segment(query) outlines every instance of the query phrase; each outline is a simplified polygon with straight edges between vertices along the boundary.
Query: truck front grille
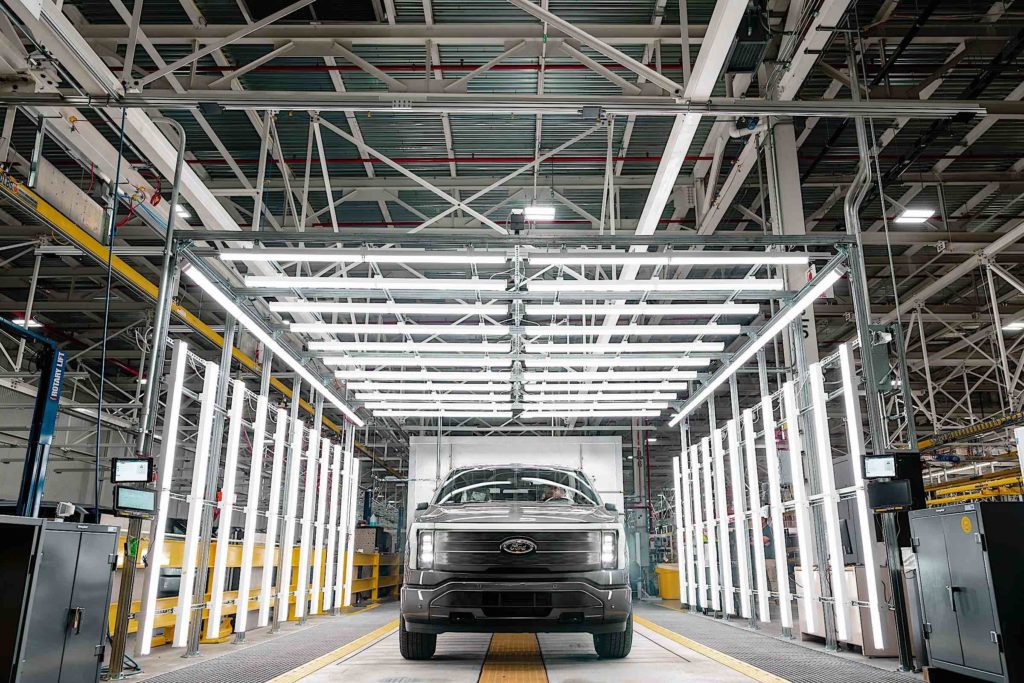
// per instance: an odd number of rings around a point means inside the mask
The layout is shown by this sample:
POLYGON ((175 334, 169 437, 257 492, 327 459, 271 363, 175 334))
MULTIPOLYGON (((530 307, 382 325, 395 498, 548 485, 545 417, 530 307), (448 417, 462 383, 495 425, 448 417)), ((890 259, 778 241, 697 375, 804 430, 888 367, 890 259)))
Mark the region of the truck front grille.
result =
POLYGON ((435 531, 435 570, 453 572, 487 572, 530 573, 592 571, 600 569, 600 530, 588 531, 531 531, 520 533, 501 531, 435 531), (502 544, 509 539, 526 539, 536 545, 536 550, 522 555, 516 555, 501 551, 502 544))

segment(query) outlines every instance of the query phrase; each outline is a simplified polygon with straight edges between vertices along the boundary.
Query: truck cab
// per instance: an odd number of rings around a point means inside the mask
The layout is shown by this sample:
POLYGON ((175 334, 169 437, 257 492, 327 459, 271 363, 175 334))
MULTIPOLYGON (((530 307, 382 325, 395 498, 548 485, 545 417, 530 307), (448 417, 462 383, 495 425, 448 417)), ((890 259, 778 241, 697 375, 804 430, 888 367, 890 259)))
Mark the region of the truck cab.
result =
POLYGON ((623 525, 614 505, 603 503, 587 476, 580 470, 554 466, 513 464, 462 467, 451 471, 428 502, 418 504, 408 536, 404 584, 401 591, 400 647, 405 659, 429 659, 434 653, 437 635, 446 632, 583 632, 593 634, 595 649, 601 658, 623 658, 631 651, 632 611, 623 525))

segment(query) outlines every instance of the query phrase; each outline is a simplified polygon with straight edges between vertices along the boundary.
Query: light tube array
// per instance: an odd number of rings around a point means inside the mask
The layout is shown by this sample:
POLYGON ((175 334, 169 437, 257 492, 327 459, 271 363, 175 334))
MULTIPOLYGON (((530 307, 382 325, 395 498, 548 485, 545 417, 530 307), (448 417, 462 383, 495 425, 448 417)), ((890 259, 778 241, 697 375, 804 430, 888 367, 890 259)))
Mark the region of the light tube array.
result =
POLYGON ((361 290, 373 291, 396 290, 442 290, 505 291, 508 283, 503 279, 480 279, 476 278, 454 279, 409 278, 364 278, 301 276, 245 276, 244 281, 246 287, 275 289, 280 288, 301 290, 316 289, 361 290))
POLYGON ((351 352, 355 351, 374 352, 396 351, 402 353, 425 352, 467 353, 509 353, 511 349, 511 342, 469 342, 465 343, 451 342, 381 342, 359 341, 346 342, 340 341, 310 341, 307 345, 308 351, 339 352, 351 352))
POLYGON ((704 303, 655 304, 643 303, 632 304, 622 303, 594 304, 566 304, 562 303, 546 304, 536 304, 526 303, 525 310, 527 316, 560 315, 658 315, 679 316, 756 315, 760 312, 759 304, 716 303, 712 304, 704 303))
POLYGON ((496 400, 483 403, 469 403, 434 401, 391 401, 366 403, 366 408, 370 410, 443 410, 450 409, 466 411, 489 411, 501 409, 510 410, 511 400, 506 396, 503 400, 496 400))
POLYGON ((481 410, 471 411, 467 411, 456 409, 445 409, 439 410, 428 409, 424 410, 389 410, 375 411, 375 416, 394 417, 421 417, 432 418, 439 417, 472 418, 476 417, 485 418, 511 418, 513 413, 509 410, 499 410, 487 411, 481 410))
MULTIPOLYGON (((772 400, 766 397, 762 399, 762 414, 765 427, 765 444, 766 466, 769 488, 769 509, 772 532, 772 539, 776 562, 776 584, 779 595, 780 615, 782 626, 787 629, 793 627, 788 561, 786 550, 785 530, 783 518, 784 513, 781 492, 780 462, 774 436, 767 437, 776 433, 776 423, 772 410, 772 400)), ((744 426, 749 432, 749 438, 753 441, 753 419, 744 414, 744 426), (749 418, 749 428, 746 426, 749 418)), ((761 600, 762 620, 769 620, 768 603, 761 600)), ((756 470, 748 473, 748 478, 757 478, 756 461, 753 466, 756 470)), ((751 498, 755 505, 760 501, 754 497, 754 491, 752 487, 751 498)))
POLYGON ((723 291, 731 292, 748 290, 767 291, 782 291, 785 287, 783 279, 764 278, 724 279, 714 278, 704 279, 672 279, 664 280, 654 279, 626 281, 622 280, 594 280, 590 279, 578 280, 534 280, 529 282, 528 289, 533 292, 581 292, 589 294, 601 292, 647 292, 651 291, 664 292, 723 291))
POLYGON ((343 402, 299 361, 296 357, 265 330, 202 272, 193 266, 182 270, 186 275, 213 299, 229 314, 252 334, 276 357, 280 359, 308 383, 330 403, 358 426, 363 426, 364 422, 350 407, 343 402))
POLYGON ((241 563, 236 606, 235 633, 242 633, 246 632, 250 598, 250 589, 252 582, 252 568, 261 486, 268 406, 267 396, 262 394, 257 397, 257 401, 253 423, 253 432, 249 463, 249 477, 246 500, 241 563))
POLYGON ((592 367, 653 367, 700 368, 707 367, 710 363, 710 358, 694 358, 674 356, 664 357, 611 357, 597 356, 591 357, 569 356, 522 357, 522 359, 528 367, 539 368, 592 367))
POLYGON ((319 614, 320 608, 320 589, 323 570, 323 560, 324 536, 326 532, 326 520, 329 471, 331 463, 331 442, 322 438, 317 487, 316 513, 314 522, 313 565, 310 598, 309 615, 319 614))
POLYGON ((565 418, 588 417, 652 417, 660 415, 660 410, 647 409, 583 410, 532 410, 523 412, 517 417, 524 419, 565 418))
POLYGON ((297 333, 322 334, 350 334, 357 335, 380 334, 443 336, 482 336, 486 337, 505 336, 511 332, 509 326, 488 324, 454 325, 424 325, 402 323, 386 324, 315 323, 292 323, 289 327, 290 331, 297 333))
POLYGON ((508 305, 475 303, 454 304, 416 303, 403 304, 387 302, 359 303, 324 301, 273 301, 269 303, 270 310, 280 313, 361 314, 427 315, 461 316, 468 315, 507 315, 508 305))
POLYGON ((731 543, 729 527, 728 504, 726 496, 726 488, 724 454, 722 446, 723 436, 723 430, 719 428, 713 431, 711 441, 714 470, 713 475, 715 490, 716 511, 719 528, 719 545, 721 556, 721 573, 724 610, 726 614, 736 614, 732 570, 731 543))
POLYGON ((222 249, 218 255, 222 261, 263 262, 274 262, 281 261, 315 263, 393 263, 422 264, 437 263, 495 265, 506 264, 507 256, 504 251, 435 251, 388 249, 365 250, 360 249, 318 248, 279 248, 258 247, 222 249))
POLYGON ((524 393, 541 392, 573 392, 580 393, 614 391, 669 392, 687 391, 689 385, 685 382, 674 382, 616 383, 603 382, 601 383, 584 383, 580 384, 566 383, 547 383, 523 384, 524 393))
POLYGON ((811 545, 811 533, 810 514, 802 461, 803 445, 799 427, 799 413, 794 384, 786 381, 782 386, 784 412, 787 428, 787 434, 795 511, 800 569, 803 579, 801 588, 805 618, 809 632, 814 632, 816 625, 817 596, 812 572, 813 560, 811 545))
POLYGON ((446 394, 433 392, 429 393, 388 393, 376 391, 374 392, 356 392, 356 398, 363 401, 386 401, 390 400, 409 401, 432 401, 439 402, 446 401, 453 402, 478 401, 509 401, 509 393, 501 394, 488 394, 468 393, 462 394, 454 393, 446 394))
MULTIPOLYGON (((547 403, 541 402, 531 403, 524 407, 524 411, 533 412, 560 411, 579 411, 602 410, 612 411, 647 410, 663 410, 669 406, 666 402, 639 401, 635 402, 604 402, 587 401, 578 403, 547 403)), ((465 411, 482 411, 489 412, 500 409, 508 410, 512 403, 509 398, 484 403, 434 402, 413 402, 391 401, 375 403, 367 403, 366 407, 371 410, 444 410, 448 408, 465 411)))
POLYGON ((559 344, 544 342, 526 342, 525 347, 526 352, 546 354, 563 353, 604 354, 666 352, 682 353, 687 352, 720 352, 724 350, 724 342, 686 342, 630 343, 626 342, 589 344, 583 343, 567 343, 559 344))
POLYGON ((779 252, 673 252, 643 253, 620 251, 588 250, 545 253, 531 253, 528 257, 531 264, 540 265, 581 264, 586 265, 689 265, 697 266, 708 265, 712 266, 749 265, 806 265, 810 259, 807 254, 779 252))
POLYGON ((734 336, 740 334, 742 326, 734 325, 710 323, 708 324, 680 325, 618 325, 614 326, 592 325, 533 325, 525 327, 523 332, 526 337, 538 337, 542 336, 565 337, 592 335, 627 336, 640 335, 678 335, 695 336, 699 335, 722 336, 734 336))
POLYGON ((763 327, 755 338, 751 340, 730 360, 729 364, 720 370, 689 399, 680 411, 669 422, 669 426, 674 426, 704 402, 743 365, 790 323, 797 319, 817 298, 842 277, 846 270, 843 266, 837 265, 833 269, 822 272, 802 290, 800 295, 763 327))
POLYGON ((576 393, 572 394, 526 393, 521 400, 525 403, 549 401, 555 402, 577 399, 584 399, 594 401, 629 401, 642 399, 656 401, 670 401, 675 399, 676 393, 642 392, 644 393, 576 393))
MULTIPOLYGON (((727 446, 729 457, 729 466, 733 515, 735 522, 740 615, 745 618, 750 618, 752 611, 751 607, 750 572, 750 546, 751 538, 748 532, 747 521, 747 512, 744 499, 742 457, 739 445, 739 431, 736 418, 726 423, 727 446)), ((751 493, 757 491, 757 479, 748 483, 751 493)), ((751 510, 758 514, 757 508, 751 505, 751 510)))
POLYGON ((701 481, 701 472, 698 447, 695 443, 690 449, 690 475, 693 497, 692 504, 694 520, 694 531, 697 567, 697 579, 699 591, 699 600, 700 606, 705 608, 709 607, 707 567, 704 537, 704 527, 702 497, 702 492, 710 492, 710 488, 703 489, 701 481))
POLYGON ((267 513, 267 523, 263 555, 265 560, 261 580, 261 591, 257 626, 264 627, 269 623, 269 613, 272 597, 273 561, 278 529, 281 492, 281 484, 287 435, 287 411, 283 408, 278 408, 276 415, 277 420, 273 444, 273 454, 267 513))
POLYGON ((364 381, 362 382, 350 382, 347 387, 354 391, 413 391, 446 392, 450 391, 461 392, 509 392, 511 382, 464 383, 426 382, 388 382, 364 381))
MULTIPOLYGON (((759 494, 756 440, 752 411, 748 410, 743 413, 744 429, 744 437, 746 449, 748 489, 751 511, 760 514, 760 499, 759 494)), ((770 622, 770 607, 769 603, 765 548, 763 543, 755 543, 754 548, 755 577, 758 594, 758 609, 759 617, 762 622, 770 622)), ((776 452, 775 436, 775 423, 771 411, 771 401, 762 401, 762 416, 766 455, 766 462, 770 464, 772 459, 771 454, 776 452)), ((783 613, 790 612, 790 603, 780 603, 780 608, 783 613)), ((785 553, 781 556, 776 555, 776 564, 780 563, 785 566, 785 553)), ((783 546, 785 539, 784 530, 780 530, 783 546)), ((788 593, 788 573, 786 583, 788 593)), ((775 531, 773 525, 773 541, 775 531)), ((780 596, 782 590, 779 583, 780 596)))
POLYGON ((330 366, 359 367, 453 367, 459 368, 474 367, 509 367, 512 362, 512 358, 508 356, 502 357, 471 357, 449 356, 347 356, 335 357, 323 357, 324 364, 330 366))
POLYGON ((457 381, 461 380, 472 381, 511 381, 511 372, 483 371, 466 372, 458 371, 400 371, 360 370, 339 370, 334 373, 337 378, 343 379, 374 380, 384 380, 388 379, 418 381, 431 381, 435 380, 446 381, 457 381))
POLYGON ((704 437, 701 442, 701 455, 703 475, 705 531, 707 538, 711 601, 712 608, 716 611, 721 610, 721 601, 719 577, 719 570, 720 566, 715 515, 714 509, 710 437, 704 437))
POLYGON ((698 373, 690 370, 640 371, 588 371, 563 372, 559 373, 548 371, 526 371, 522 373, 522 377, 525 382, 553 382, 592 381, 633 381, 692 380, 697 379, 698 373))

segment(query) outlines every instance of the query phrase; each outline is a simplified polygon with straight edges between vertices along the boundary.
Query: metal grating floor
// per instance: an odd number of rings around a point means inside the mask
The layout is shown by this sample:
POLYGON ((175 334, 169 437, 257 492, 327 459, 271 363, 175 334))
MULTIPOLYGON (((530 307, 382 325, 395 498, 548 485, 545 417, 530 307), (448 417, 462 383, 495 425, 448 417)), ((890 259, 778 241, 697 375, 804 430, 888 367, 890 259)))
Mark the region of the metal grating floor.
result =
POLYGON ((879 667, 812 649, 776 638, 717 622, 713 619, 640 603, 633 603, 636 613, 657 624, 695 641, 795 683, 819 683, 839 680, 845 683, 919 683, 922 679, 918 676, 885 670, 879 667))
POLYGON ((273 678, 334 650, 396 619, 398 615, 398 603, 391 603, 372 610, 348 616, 322 617, 322 622, 263 643, 246 646, 241 649, 148 679, 145 683, 265 683, 273 678))

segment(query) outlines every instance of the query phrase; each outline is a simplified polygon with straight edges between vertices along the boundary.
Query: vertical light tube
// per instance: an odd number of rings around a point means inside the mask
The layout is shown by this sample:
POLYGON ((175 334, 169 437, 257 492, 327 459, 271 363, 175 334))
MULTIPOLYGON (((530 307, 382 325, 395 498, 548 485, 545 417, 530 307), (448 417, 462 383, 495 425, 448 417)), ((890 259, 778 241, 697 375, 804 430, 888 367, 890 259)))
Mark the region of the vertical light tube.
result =
POLYGON ((354 426, 347 424, 345 426, 342 462, 341 501, 339 509, 339 528, 338 551, 335 592, 335 609, 340 609, 344 604, 344 584, 346 577, 348 537, 349 502, 351 491, 351 480, 354 443, 354 426))
POLYGON ((329 612, 335 604, 335 575, 337 543, 339 494, 340 484, 342 448, 341 444, 334 444, 330 472, 330 496, 327 529, 327 545, 325 563, 324 596, 323 601, 324 611, 329 612))
POLYGON ((722 581, 725 614, 732 615, 736 614, 734 588, 732 568, 731 545, 729 526, 728 503, 726 492, 726 471, 722 444, 723 436, 723 430, 719 428, 714 430, 712 437, 712 450, 714 465, 715 493, 719 530, 719 543, 721 554, 720 573, 722 581))
POLYGON ((803 447, 799 427, 799 412, 796 399, 795 387, 792 382, 786 382, 782 387, 789 451, 798 539, 799 562, 802 578, 802 602, 808 632, 814 632, 816 628, 816 611, 818 604, 813 574, 811 532, 808 501, 802 459, 803 447))
MULTIPOLYGON (((748 409, 743 413, 746 460, 746 470, 749 489, 749 502, 752 514, 752 524, 755 541, 753 545, 753 551, 759 618, 762 622, 770 621, 769 596, 766 567, 766 561, 761 522, 761 510, 758 472, 757 468, 756 437, 752 410, 748 409)), ((766 448, 770 438, 774 442, 774 433, 769 433, 766 426, 765 437, 766 448)))
POLYGON ((320 610, 321 589, 323 574, 323 563, 324 539, 326 520, 328 483, 329 477, 331 443, 322 438, 317 491, 317 504, 313 550, 313 567, 309 614, 318 614, 320 610))
POLYGON ((688 568, 685 553, 686 548, 682 509, 682 490, 686 487, 681 482, 680 456, 674 456, 672 462, 672 467, 674 491, 675 539, 679 585, 680 603, 685 602, 688 568))
POLYGON ((287 465, 288 479, 286 483, 287 495, 285 508, 283 538, 279 551, 283 557, 281 576, 278 579, 278 602, 282 609, 281 622, 286 621, 288 617, 288 608, 291 591, 292 558, 294 549, 296 517, 300 476, 300 467, 303 439, 306 429, 297 417, 293 422, 292 431, 292 440, 290 449, 289 460, 295 459, 287 465))
POLYGON ((185 371, 188 357, 188 344, 181 340, 176 340, 173 345, 170 367, 167 380, 166 409, 161 436, 161 448, 157 473, 157 508, 149 528, 149 544, 136 643, 136 652, 139 656, 150 654, 155 618, 155 612, 160 572, 164 564, 163 549, 176 456, 185 371))
POLYGON ((701 455, 703 463, 703 483, 707 539, 708 543, 707 558, 709 569, 711 606, 714 611, 721 611, 721 601, 719 571, 719 555, 716 537, 716 522, 714 508, 714 500, 712 478, 712 468, 711 441, 709 437, 704 437, 701 442, 701 455))
POLYGON ((258 627, 268 626, 273 590, 273 576, 275 564, 275 551, 280 509, 281 483, 287 428, 287 412, 283 407, 276 410, 276 424, 267 514, 267 521, 263 557, 258 627))
POLYGON ((187 519, 186 535, 184 545, 182 575, 180 580, 173 643, 173 647, 185 647, 188 641, 192 604, 191 600, 195 578, 201 520, 205 498, 205 484, 211 447, 212 426, 216 405, 215 399, 217 386, 218 366, 209 360, 205 366, 203 388, 200 399, 200 412, 197 427, 197 436, 187 519))
POLYGON ((863 424, 855 379, 853 353, 849 344, 842 344, 839 349, 839 356, 850 458, 856 489, 856 501, 859 527, 864 559, 870 618, 874 643, 876 648, 884 648, 885 639, 881 616, 878 585, 879 581, 879 567, 875 555, 875 549, 873 516, 868 510, 863 472, 864 443, 863 438, 863 424))
POLYGON ((266 395, 260 395, 257 399, 254 421, 254 426, 249 467, 249 475, 243 532, 243 540, 235 625, 235 633, 245 633, 247 626, 253 567, 253 559, 262 475, 266 436, 266 426, 268 403, 266 395))
POLYGON ((697 558, 697 573, 699 589, 699 605, 704 608, 708 607, 706 555, 705 541, 706 537, 703 518, 701 475, 699 460, 699 446, 695 444, 690 447, 690 467, 693 497, 693 502, 695 545, 697 558))
POLYGON ((691 498, 691 486, 689 481, 691 470, 689 463, 687 449, 683 440, 680 457, 681 479, 685 533, 685 560, 687 568, 687 591, 688 603, 691 607, 696 605, 697 575, 694 569, 694 546, 693 513, 691 498))
MULTIPOLYGON (((749 618, 752 612, 750 582, 750 537, 747 524, 747 512, 744 500, 743 470, 741 466, 742 457, 739 445, 738 424, 735 418, 726 424, 732 487, 733 514, 736 528, 737 563, 739 579, 740 611, 742 617, 749 618)), ((757 509, 750 507, 756 513, 757 509)))
POLYGON ((306 468, 303 489, 303 508, 301 524, 299 559, 296 593, 295 616, 301 618, 307 614, 307 596, 309 583, 310 561, 310 548, 316 490, 316 475, 320 437, 319 424, 310 433, 306 462, 306 468))
POLYGON ((346 558, 346 571, 344 591, 344 606, 349 607, 352 603, 352 587, 354 576, 354 532, 357 515, 359 486, 360 460, 353 457, 351 464, 351 488, 349 496, 349 513, 346 526, 348 532, 346 558))
MULTIPOLYGON (((762 397, 762 416, 766 435, 773 434, 771 439, 766 438, 766 461, 769 491, 770 515, 772 530, 772 537, 776 568, 776 583, 779 596, 780 613, 782 626, 791 629, 793 624, 787 553, 786 548, 779 458, 774 435, 776 431, 776 423, 772 409, 771 397, 762 397)), ((767 614, 767 601, 764 602, 765 613, 767 614)), ((749 432, 753 433, 752 418, 749 432)))
POLYGON ((822 505, 829 556, 832 596, 837 629, 837 638, 841 641, 847 641, 849 637, 848 626, 848 604, 845 578, 845 558, 842 545, 838 512, 838 496, 836 490, 825 395, 823 371, 819 362, 808 366, 808 375, 812 406, 812 412, 823 498, 822 505))
POLYGON ((230 540, 232 523, 242 424, 242 413, 245 403, 246 388, 243 380, 235 380, 233 384, 232 399, 230 412, 221 500, 217 503, 220 511, 210 599, 208 604, 209 616, 207 620, 207 639, 215 639, 220 631, 220 623, 223 610, 223 598, 227 567, 226 566, 230 540))

